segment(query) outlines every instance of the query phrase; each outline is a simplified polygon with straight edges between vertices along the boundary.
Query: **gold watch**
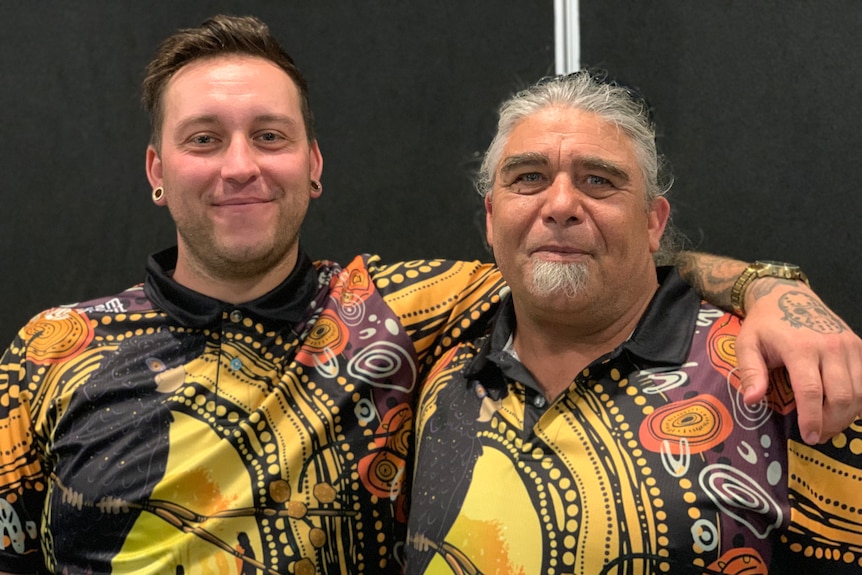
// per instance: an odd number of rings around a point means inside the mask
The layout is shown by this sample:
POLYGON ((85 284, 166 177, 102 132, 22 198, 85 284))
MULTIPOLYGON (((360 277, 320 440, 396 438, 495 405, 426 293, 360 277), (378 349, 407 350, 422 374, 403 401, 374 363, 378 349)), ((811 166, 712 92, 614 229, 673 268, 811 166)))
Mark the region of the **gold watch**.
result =
POLYGON ((740 317, 745 317, 744 300, 747 289, 752 282, 758 278, 769 277, 801 281, 810 286, 806 275, 799 266, 784 262, 764 260, 757 260, 746 268, 737 279, 731 290, 731 305, 734 313, 740 317))

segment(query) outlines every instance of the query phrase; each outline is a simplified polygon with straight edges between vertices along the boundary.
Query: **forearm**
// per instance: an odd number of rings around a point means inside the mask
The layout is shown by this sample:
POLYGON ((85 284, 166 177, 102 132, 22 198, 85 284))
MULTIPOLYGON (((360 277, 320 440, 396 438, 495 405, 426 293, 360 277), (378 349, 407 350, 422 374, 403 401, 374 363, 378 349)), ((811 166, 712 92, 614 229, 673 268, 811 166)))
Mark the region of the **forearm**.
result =
POLYGON ((744 271, 748 264, 736 259, 698 252, 684 251, 677 255, 675 262, 681 276, 687 282, 708 302, 727 311, 732 311, 731 298, 731 290, 739 275, 744 271))

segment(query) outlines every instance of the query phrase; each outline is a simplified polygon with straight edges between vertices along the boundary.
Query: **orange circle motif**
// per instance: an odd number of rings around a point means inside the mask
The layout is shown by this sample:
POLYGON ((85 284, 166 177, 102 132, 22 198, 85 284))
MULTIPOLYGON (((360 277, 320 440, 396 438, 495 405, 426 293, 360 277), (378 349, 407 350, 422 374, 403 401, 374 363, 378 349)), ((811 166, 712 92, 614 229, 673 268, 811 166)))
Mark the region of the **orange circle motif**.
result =
POLYGON ((749 548, 738 548, 729 550, 725 553, 715 562, 709 566, 710 572, 717 572, 728 575, 768 575, 768 568, 759 554, 756 550, 749 548))
POLYGON ((406 465, 406 460, 396 454, 388 453, 384 451, 378 451, 364 457, 359 464, 360 475, 363 484, 368 491, 381 498, 389 498, 399 493, 403 482, 403 471, 406 465))
POLYGON ((732 430, 732 417, 726 407, 714 396, 703 394, 687 400, 678 401, 658 408, 645 419, 641 425, 639 432, 640 441, 645 448, 655 452, 661 452, 663 443, 667 440, 669 452, 677 455, 681 453, 680 440, 685 439, 688 443, 690 453, 699 453, 710 449, 725 440, 732 430))
POLYGON ((366 269, 362 266, 362 261, 355 260, 332 280, 330 296, 342 305, 347 307, 359 304, 367 300, 376 289, 366 269))
POLYGON ((740 320, 735 316, 728 315, 713 325, 709 333, 707 350, 710 362, 715 369, 727 377, 729 382, 736 388, 740 387, 739 375, 736 370, 738 364, 735 349, 736 341, 740 326, 740 320))
POLYGON ((94 337, 94 331, 86 315, 71 308, 55 308, 42 313, 31 321, 23 330, 28 341, 27 352, 27 359, 37 364, 52 364, 67 360, 74 357, 80 353, 90 344, 94 337))
POLYGON ((359 463, 360 477, 363 484, 368 491, 382 498, 390 497, 399 493, 403 482, 403 471, 406 465, 413 418, 412 408, 407 404, 401 404, 386 412, 375 434, 375 438, 369 453, 362 458, 359 463))
POLYGON ((297 360, 313 366, 312 358, 322 353, 328 349, 333 356, 342 352, 346 346, 349 338, 349 330, 334 310, 326 309, 321 313, 297 354, 297 360))

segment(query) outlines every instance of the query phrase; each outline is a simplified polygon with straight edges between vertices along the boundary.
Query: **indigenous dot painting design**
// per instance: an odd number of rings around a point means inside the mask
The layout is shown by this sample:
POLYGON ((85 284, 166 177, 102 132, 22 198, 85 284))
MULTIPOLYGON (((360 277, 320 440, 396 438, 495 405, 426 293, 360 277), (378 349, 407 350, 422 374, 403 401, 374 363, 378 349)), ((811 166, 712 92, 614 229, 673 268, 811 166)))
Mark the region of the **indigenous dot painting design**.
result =
POLYGON ((627 353, 600 359, 577 375, 569 389, 543 412, 535 409, 531 391, 493 367, 482 367, 480 380, 465 380, 463 374, 487 340, 453 349, 432 370, 417 407, 417 463, 408 536, 408 573, 679 574, 760 574, 789 572, 808 558, 827 561, 811 564, 810 572, 857 573, 862 569, 862 501, 859 497, 862 474, 862 428, 853 428, 826 446, 810 447, 796 440, 793 399, 785 374, 774 373, 767 401, 749 407, 742 401, 734 351, 739 321, 703 303, 697 318, 691 349, 681 365, 642 367, 642 361, 629 362, 627 353))
POLYGON ((86 315, 69 308, 56 308, 42 313, 29 323, 24 331, 25 337, 31 342, 27 349, 27 359, 37 364, 51 364, 73 358, 90 344, 94 336, 94 331, 86 315))
POLYGON ((313 575, 401 573, 406 512, 407 465, 412 439, 413 395, 421 368, 435 360, 440 340, 452 343, 476 320, 486 321, 498 300, 502 282, 494 269, 476 263, 432 261, 383 266, 373 257, 359 257, 345 268, 321 261, 313 272, 320 283, 302 322, 282 328, 276 318, 260 319, 228 305, 213 326, 180 326, 154 307, 139 287, 110 298, 45 312, 23 329, 0 363, 0 427, 4 448, 0 456, 0 568, 13 556, 23 571, 36 571, 37 559, 53 572, 313 575))

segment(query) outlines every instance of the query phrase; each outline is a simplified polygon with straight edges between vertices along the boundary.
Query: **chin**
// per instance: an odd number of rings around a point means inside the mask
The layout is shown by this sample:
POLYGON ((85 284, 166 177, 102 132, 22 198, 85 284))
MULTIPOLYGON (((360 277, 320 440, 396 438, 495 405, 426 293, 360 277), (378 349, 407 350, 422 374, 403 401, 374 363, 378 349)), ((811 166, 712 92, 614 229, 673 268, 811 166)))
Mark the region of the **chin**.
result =
POLYGON ((251 277, 264 274, 270 271, 288 258, 291 251, 289 246, 283 246, 279 250, 273 246, 256 244, 235 244, 227 246, 223 245, 210 251, 208 259, 213 265, 232 275, 244 275, 251 277))
POLYGON ((538 297, 562 297, 568 299, 577 298, 585 292, 589 278, 589 271, 586 263, 567 263, 542 260, 537 262, 533 265, 530 286, 531 293, 538 297))

